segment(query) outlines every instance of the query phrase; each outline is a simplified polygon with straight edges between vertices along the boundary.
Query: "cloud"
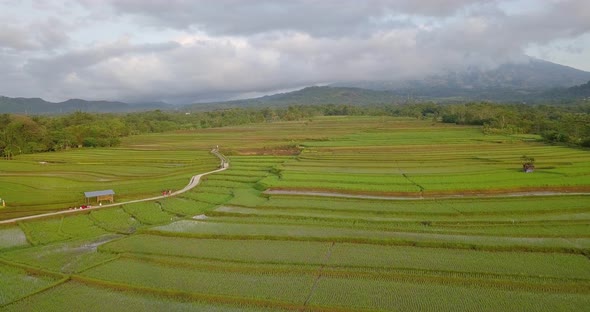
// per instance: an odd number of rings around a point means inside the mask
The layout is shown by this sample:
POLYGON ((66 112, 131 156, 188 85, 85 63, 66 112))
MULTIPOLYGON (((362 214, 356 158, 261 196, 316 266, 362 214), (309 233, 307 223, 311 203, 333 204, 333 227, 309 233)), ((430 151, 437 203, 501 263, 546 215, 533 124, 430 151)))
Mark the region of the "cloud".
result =
MULTIPOLYGON (((141 91, 136 88, 125 88, 133 85, 137 81, 143 81, 149 73, 152 77, 158 73, 150 70, 150 65, 167 51, 173 50, 181 46, 175 42, 170 42, 155 44, 131 44, 126 38, 111 43, 99 45, 85 49, 72 51, 52 57, 38 58, 30 58, 22 69, 47 90, 45 94, 54 99, 60 94, 66 94, 70 97, 99 99, 104 98, 114 99, 127 96, 125 92, 130 93, 141 91), (134 75, 125 74, 125 71, 129 71, 133 69, 134 75)), ((167 77, 171 80, 176 77, 167 77)))
POLYGON ((48 18, 47 20, 40 22, 36 22, 32 23, 29 27, 29 33, 35 34, 35 39, 39 44, 41 48, 46 49, 52 49, 61 47, 67 45, 70 39, 66 32, 67 25, 56 18, 48 18))
POLYGON ((58 76, 70 73, 78 69, 82 69, 90 67, 110 59, 123 57, 129 54, 134 54, 139 55, 147 53, 156 53, 180 47, 178 43, 170 42, 155 44, 148 44, 134 45, 124 38, 115 42, 96 46, 81 50, 76 50, 53 57, 47 58, 33 58, 28 61, 24 68, 25 70, 34 75, 39 75, 58 76))
MULTIPOLYGON (((243 94, 262 93, 321 83, 360 80, 390 80, 412 78, 468 67, 492 68, 505 62, 523 60, 524 51, 532 45, 546 46, 557 40, 587 38, 590 31, 590 2, 569 0, 545 1, 534 10, 526 10, 527 0, 462 0, 440 1, 332 0, 312 1, 230 0, 202 1, 84 0, 76 2, 65 1, 34 2, 32 13, 7 19, 0 31, 0 67, 3 71, 0 81, 0 94, 40 96, 52 100, 74 98, 143 101, 162 100, 177 103, 234 98, 243 94), (514 9, 506 9, 508 2, 514 9)), ((573 53, 582 53, 590 43, 582 42, 573 53)))
POLYGON ((436 64, 424 61, 431 50, 421 51, 415 40, 416 30, 406 29, 379 33, 365 39, 343 38, 316 38, 304 33, 290 33, 246 39, 238 37, 208 37, 202 35, 193 40, 183 38, 184 44, 177 43, 160 46, 148 45, 134 45, 124 41, 43 59, 32 59, 24 68, 40 81, 50 81, 51 89, 75 97, 89 98, 89 94, 101 97, 131 101, 158 100, 173 102, 189 99, 200 101, 239 96, 240 93, 269 91, 326 82, 360 80, 415 78, 439 69, 436 64))
POLYGON ((49 18, 41 21, 33 21, 28 24, 14 23, 10 23, 13 18, 0 17, 3 21, 8 22, 0 30, 0 49, 7 49, 15 51, 40 50, 51 50, 66 45, 69 40, 65 24, 57 19, 53 18, 49 18))
POLYGON ((21 50, 31 49, 35 47, 35 44, 28 38, 27 33, 23 28, 11 26, 12 25, 6 25, 0 29, 0 48, 4 49, 21 50))
POLYGON ((253 1, 233 0, 200 1, 184 0, 154 1, 132 0, 108 0, 104 1, 84 1, 86 5, 95 9, 108 3, 115 12, 122 15, 130 15, 136 18, 139 23, 156 27, 183 29, 196 29, 214 35, 249 35, 277 31, 302 32, 317 36, 346 36, 364 34, 389 25, 392 16, 403 14, 436 17, 448 16, 465 7, 495 1, 485 0, 416 1, 412 0, 389 1, 385 0, 324 0, 320 1, 304 0, 277 1, 271 0, 257 0, 253 1))

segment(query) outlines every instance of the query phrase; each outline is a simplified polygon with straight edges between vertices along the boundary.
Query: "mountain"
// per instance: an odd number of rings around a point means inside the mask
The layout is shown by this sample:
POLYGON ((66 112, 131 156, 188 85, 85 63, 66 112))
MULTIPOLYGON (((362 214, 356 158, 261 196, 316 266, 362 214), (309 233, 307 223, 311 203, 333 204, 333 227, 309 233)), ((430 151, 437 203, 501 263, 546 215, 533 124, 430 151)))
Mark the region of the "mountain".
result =
MULTIPOLYGON (((347 87, 319 86, 314 86, 291 92, 250 99, 220 102, 199 103, 183 106, 183 110, 194 111, 206 111, 231 108, 266 107, 286 107, 292 105, 302 105, 343 104, 366 105, 400 103, 406 103, 414 98, 414 96, 410 99, 400 91, 386 91, 347 87)), ((590 101, 590 81, 584 84, 568 88, 539 89, 534 92, 524 93, 514 89, 490 88, 477 91, 479 95, 488 94, 488 98, 506 98, 500 102, 518 102, 527 101, 532 103, 537 102, 541 103, 564 104, 573 103, 578 100, 590 101), (494 96, 494 91, 501 94, 494 96)), ((439 102, 449 102, 449 97, 433 97, 427 99, 439 102)))
POLYGON ((590 80, 587 83, 580 85, 568 88, 554 88, 543 92, 542 97, 551 101, 551 102, 558 103, 577 101, 590 101, 590 80))
POLYGON ((142 111, 156 109, 170 109, 170 105, 162 102, 130 104, 121 102, 105 101, 88 101, 80 99, 72 99, 62 102, 55 103, 46 101, 40 98, 13 98, 0 96, 0 113, 7 113, 30 114, 38 115, 43 114, 63 114, 76 111, 93 112, 98 112, 102 113, 109 112, 125 112, 142 111))
POLYGON ((578 86, 571 87, 567 89, 566 93, 572 96, 583 98, 590 98, 590 80, 586 83, 578 86))
POLYGON ((590 80, 590 72, 580 70, 546 61, 531 58, 527 62, 519 63, 510 63, 504 64, 492 70, 484 70, 473 67, 463 71, 450 71, 442 74, 434 75, 418 80, 411 80, 401 81, 397 80, 383 81, 361 81, 335 84, 334 86, 355 87, 376 90, 387 90, 402 95, 420 98, 447 98, 461 100, 519 101, 529 101, 542 100, 544 92, 549 89, 570 87, 582 84, 590 80))
MULTIPOLYGON (((418 80, 361 81, 335 84, 321 87, 308 87, 297 91, 272 95, 251 99, 191 104, 182 109, 193 111, 202 111, 238 107, 286 107, 291 105, 338 104, 356 104, 363 105, 397 103, 412 101, 458 102, 471 101, 486 101, 512 103, 543 103, 566 104, 581 100, 589 102, 590 72, 585 71, 537 59, 529 59, 529 62, 504 64, 492 70, 473 68, 463 71, 448 72, 418 80)), ((57 114, 75 111, 96 112, 126 112, 177 108, 161 102, 132 104, 106 101, 90 101, 75 99, 57 103, 48 102, 39 98, 12 98, 0 96, 0 113, 49 114, 57 114)))
POLYGON ((305 88, 296 91, 249 99, 220 102, 198 103, 185 106, 186 110, 206 110, 239 107, 286 107, 290 105, 311 105, 334 104, 358 104, 362 105, 392 103, 400 102, 404 99, 389 91, 370 90, 366 89, 346 87, 314 86, 305 88))

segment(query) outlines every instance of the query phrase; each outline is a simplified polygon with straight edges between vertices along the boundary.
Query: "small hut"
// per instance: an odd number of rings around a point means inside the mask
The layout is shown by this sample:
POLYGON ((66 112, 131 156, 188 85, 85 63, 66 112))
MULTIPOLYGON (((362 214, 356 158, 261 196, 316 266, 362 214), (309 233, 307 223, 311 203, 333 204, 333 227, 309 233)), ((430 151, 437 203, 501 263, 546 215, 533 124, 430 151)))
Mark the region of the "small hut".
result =
POLYGON ((102 190, 100 191, 84 192, 85 198, 87 205, 88 203, 89 205, 93 198, 96 198, 96 203, 100 203, 102 201, 108 201, 111 203, 115 202, 114 201, 114 194, 115 194, 113 190, 102 190))

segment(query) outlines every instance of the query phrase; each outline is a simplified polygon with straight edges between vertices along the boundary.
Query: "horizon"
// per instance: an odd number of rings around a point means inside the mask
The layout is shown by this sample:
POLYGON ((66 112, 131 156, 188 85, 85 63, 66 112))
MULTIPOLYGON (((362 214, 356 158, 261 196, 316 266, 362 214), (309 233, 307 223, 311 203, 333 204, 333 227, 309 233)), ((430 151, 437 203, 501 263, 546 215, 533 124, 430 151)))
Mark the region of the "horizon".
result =
MULTIPOLYGON (((252 100, 277 95, 285 94, 300 91, 312 87, 352 88, 374 91, 385 91, 383 90, 367 89, 367 88, 351 86, 338 86, 331 83, 319 83, 317 84, 309 85, 292 88, 277 90, 275 90, 269 93, 263 93, 254 91, 250 92, 246 92, 240 97, 220 99, 212 99, 188 103, 171 103, 163 101, 147 100, 140 102, 128 102, 115 99, 111 100, 103 99, 94 99, 72 98, 61 101, 50 101, 41 97, 10 97, 0 94, 0 97, 16 99, 39 99, 52 104, 59 104, 71 101, 75 101, 77 100, 89 102, 105 102, 120 103, 132 105, 153 104, 163 104, 170 107, 180 107, 192 105, 230 102, 246 100, 252 100)), ((531 57, 531 60, 534 60, 553 63, 562 66, 589 73, 590 71, 586 71, 569 66, 531 57)))

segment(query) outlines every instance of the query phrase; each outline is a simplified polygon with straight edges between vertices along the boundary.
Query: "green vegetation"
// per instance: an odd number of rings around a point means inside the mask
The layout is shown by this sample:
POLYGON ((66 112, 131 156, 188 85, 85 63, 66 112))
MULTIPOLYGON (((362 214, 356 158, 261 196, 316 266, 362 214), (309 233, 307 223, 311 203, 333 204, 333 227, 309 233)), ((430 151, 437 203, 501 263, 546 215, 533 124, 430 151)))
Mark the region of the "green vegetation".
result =
POLYGON ((146 287, 176 291, 228 296, 233 297, 239 296, 247 298, 262 299, 295 303, 303 301, 313 281, 313 276, 303 276, 293 275, 285 277, 272 274, 248 274, 236 272, 218 272, 198 269, 188 270, 182 267, 175 267, 128 259, 121 259, 87 271, 82 275, 95 279, 116 282, 138 287, 146 287))
POLYGON ((350 244, 335 244, 329 263, 338 266, 352 266, 413 269, 443 271, 466 272, 488 274, 508 274, 527 276, 581 279, 590 279, 589 265, 585 256, 581 255, 572 255, 545 253, 493 252, 487 252, 467 250, 453 250, 442 248, 418 248, 397 246, 393 247, 385 246, 350 244), (498 267, 499 262, 504 264, 498 267))
POLYGON ((77 207, 85 203, 84 192, 98 190, 111 189, 115 190, 115 198, 117 202, 160 195, 163 190, 178 190, 187 185, 191 176, 196 173, 209 171, 218 167, 217 158, 209 153, 208 148, 204 146, 198 151, 169 151, 165 146, 153 147, 142 145, 118 149, 81 149, 55 153, 46 153, 22 155, 11 161, 0 161, 0 186, 2 199, 6 201, 6 208, 0 208, 0 218, 5 219, 41 213, 39 211, 51 211, 77 207))
POLYGON ((10 266, 0 263, 0 277, 2 282, 0 284, 0 307, 1 307, 14 301, 24 297, 30 293, 39 291, 49 287, 58 281, 55 277, 36 274, 27 271, 21 268, 10 266))
POLYGON ((122 207, 124 211, 132 216, 141 223, 148 225, 152 225, 170 222, 173 219, 171 215, 163 210, 160 203, 156 202, 145 202, 143 203, 139 203, 127 204, 122 207))
POLYGON ((19 228, 15 226, 11 226, 7 227, 0 227, 0 249, 7 249, 12 247, 16 247, 27 246, 28 244, 26 236, 23 231, 19 228))
POLYGON ((584 310, 588 302, 588 295, 572 294, 553 294, 516 291, 510 291, 472 287, 467 287, 444 285, 439 285, 432 283, 415 283, 367 280, 361 280, 334 278, 321 278, 310 303, 326 306, 336 306, 357 309, 368 309, 414 311, 454 311, 458 310, 489 311, 527 310, 542 311, 575 311, 584 310))
POLYGON ((97 210, 93 211, 89 214, 90 218, 94 221, 97 226, 108 231, 112 232, 125 234, 134 233, 141 225, 141 223, 123 210, 124 209, 108 209, 106 210, 97 210))
POLYGON ((363 115, 382 116, 401 116, 425 119, 441 120, 446 123, 482 125, 484 133, 497 134, 540 134, 546 141, 567 143, 586 147, 590 147, 590 121, 588 105, 568 106, 541 106, 477 103, 442 105, 431 103, 405 104, 387 104, 393 101, 380 97, 388 92, 371 92, 381 95, 362 106, 348 104, 332 105, 343 101, 329 102, 320 101, 319 105, 297 105, 303 102, 289 103, 288 108, 242 109, 238 108, 189 114, 163 112, 159 110, 139 113, 130 113, 126 115, 96 114, 77 112, 58 117, 32 116, 0 114, 0 156, 9 159, 21 154, 66 150, 73 148, 88 147, 105 147, 120 146, 122 138, 137 134, 156 133, 178 130, 188 130, 240 125, 264 122, 303 120, 316 116, 359 116, 363 115))
POLYGON ((275 311, 280 310, 319 311, 393 310, 414 311, 500 311, 504 310, 581 311, 590 303, 590 205, 590 158, 586 150, 545 144, 528 135, 482 130, 482 126, 445 124, 411 118, 358 116, 350 117, 309 117, 304 121, 280 121, 121 138, 121 147, 106 149, 77 149, 63 152, 17 155, 14 160, 0 162, 4 199, 22 206, 1 208, 2 219, 56 209, 89 189, 116 189, 116 201, 161 195, 161 191, 184 187, 192 175, 214 169, 220 164, 209 152, 217 144, 230 161, 230 169, 203 177, 200 185, 185 193, 147 202, 90 210, 76 210, 72 214, 23 221, 0 228, 0 273, 17 282, 33 276, 45 282, 28 287, 22 282, 4 298, 2 310, 120 309, 149 310, 275 311), (522 172, 523 155, 534 159, 534 173, 522 172), (42 159, 50 160, 45 166, 37 163, 42 159))
MULTIPOLYGON (((522 237, 505 237, 499 236, 425 233, 409 231, 405 232, 398 232, 383 230, 370 230, 347 227, 329 227, 309 225, 285 225, 240 223, 201 221, 179 221, 168 225, 151 229, 149 233, 160 235, 202 238, 258 239, 301 240, 336 242, 347 242, 368 243, 388 245, 409 245, 463 248, 489 250, 556 251, 576 253, 584 253, 584 248, 590 247, 590 239, 585 238, 579 239, 574 243, 559 237, 538 237, 534 238, 522 237)), ((581 236, 587 227, 582 227, 581 236)))
POLYGON ((174 237, 167 237, 141 234, 130 237, 126 239, 113 242, 100 247, 100 250, 115 253, 129 253, 163 255, 208 259, 229 261, 265 263, 307 263, 314 264, 321 263, 322 258, 328 250, 330 244, 326 243, 305 241, 297 242, 254 240, 243 241, 239 240, 213 239, 201 239, 174 237))
POLYGON ((1 258, 5 259, 12 262, 26 265, 32 267, 54 272, 67 273, 73 273, 80 272, 91 267, 117 258, 116 254, 100 253, 96 251, 98 246, 110 240, 120 237, 116 235, 105 235, 89 240, 77 240, 32 248, 16 250, 2 254, 1 258))
POLYGON ((37 222, 21 222, 20 225, 24 232, 26 233, 28 241, 35 245, 45 244, 57 241, 67 240, 72 238, 93 237, 108 233, 99 227, 86 215, 73 215, 75 216, 60 217, 36 221, 37 222))
POLYGON ((163 210, 171 214, 178 216, 192 217, 193 216, 199 215, 212 208, 216 205, 208 203, 194 201, 194 200, 182 197, 175 198, 168 198, 157 201, 162 205, 163 210))
POLYGON ((123 291, 83 284, 78 282, 68 282, 39 294, 14 303, 4 307, 4 311, 42 311, 61 310, 92 311, 101 312, 107 310, 117 310, 124 307, 130 311, 184 311, 239 312, 262 311, 261 309, 249 308, 246 306, 241 306, 235 307, 227 305, 217 305, 204 302, 188 302, 185 300, 175 300, 165 296, 146 294, 141 292, 123 291))

